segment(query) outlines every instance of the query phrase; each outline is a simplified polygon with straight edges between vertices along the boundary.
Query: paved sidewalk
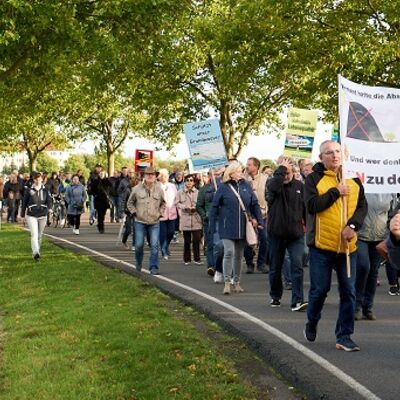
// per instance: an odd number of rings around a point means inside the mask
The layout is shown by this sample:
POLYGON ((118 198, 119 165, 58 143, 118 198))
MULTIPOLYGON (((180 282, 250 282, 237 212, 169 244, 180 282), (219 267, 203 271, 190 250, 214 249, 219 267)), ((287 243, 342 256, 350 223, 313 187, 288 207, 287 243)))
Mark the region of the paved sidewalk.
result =
MULTIPOLYGON (((133 252, 116 245, 119 224, 108 224, 104 235, 98 234, 95 227, 91 227, 84 223, 79 236, 73 235, 71 229, 58 229, 48 228, 46 232, 54 243, 80 253, 90 255, 103 264, 122 269, 128 273, 150 281, 164 291, 195 307, 241 338, 300 391, 313 399, 394 399, 398 397, 397 382, 400 365, 400 331, 399 312, 400 296, 388 296, 386 284, 378 288, 375 309, 378 321, 358 321, 354 338, 363 350, 354 354, 335 350, 334 328, 338 310, 338 300, 336 280, 334 279, 319 328, 317 342, 309 344, 303 337, 303 331, 306 314, 290 311, 290 291, 285 291, 281 308, 270 308, 267 293, 267 283, 268 275, 257 273, 252 275, 242 274, 242 283, 245 293, 226 296, 222 295, 222 285, 214 284, 211 277, 206 274, 206 266, 191 265, 185 266, 182 260, 182 244, 171 244, 172 255, 168 261, 162 260, 160 267, 161 276, 150 276, 145 272, 137 273, 133 267, 134 263, 133 252)), ((308 275, 306 269, 305 275, 306 285, 304 293, 308 293, 308 275)), ((148 252, 146 250, 143 268, 146 268, 148 252)), ((386 279, 381 272, 381 281, 386 283, 386 279)))

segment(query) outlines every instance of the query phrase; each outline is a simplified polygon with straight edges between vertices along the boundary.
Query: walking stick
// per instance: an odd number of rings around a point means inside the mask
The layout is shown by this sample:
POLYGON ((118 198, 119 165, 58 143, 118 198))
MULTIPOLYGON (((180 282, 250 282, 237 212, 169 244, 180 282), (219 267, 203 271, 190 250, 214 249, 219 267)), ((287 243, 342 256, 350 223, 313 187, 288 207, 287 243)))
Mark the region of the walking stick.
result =
MULTIPOLYGON (((346 257, 346 265, 347 277, 350 278, 351 276, 351 269, 350 256, 349 243, 346 239, 346 249, 345 253, 346 257)), ((347 224, 348 218, 348 200, 346 196, 342 196, 342 205, 343 203, 342 212, 342 220, 346 222, 347 224)), ((342 164, 341 173, 341 182, 342 184, 346 184, 345 174, 344 171, 343 166, 342 164)), ((342 157, 342 161, 343 159, 344 154, 343 148, 343 144, 341 147, 342 157)))
POLYGON ((121 244, 122 242, 123 230, 125 225, 126 219, 126 215, 124 215, 124 216, 121 223, 118 236, 117 239, 116 245, 118 246, 120 242, 121 244))

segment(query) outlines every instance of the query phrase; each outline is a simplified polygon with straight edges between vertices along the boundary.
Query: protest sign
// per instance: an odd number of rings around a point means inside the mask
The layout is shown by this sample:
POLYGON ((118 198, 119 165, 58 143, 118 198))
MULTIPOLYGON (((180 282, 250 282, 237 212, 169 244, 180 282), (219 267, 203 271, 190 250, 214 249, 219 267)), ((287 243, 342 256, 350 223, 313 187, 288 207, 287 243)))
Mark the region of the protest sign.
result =
POLYGON ((217 168, 226 165, 227 161, 226 152, 220 128, 218 119, 212 119, 198 122, 188 123, 184 125, 184 131, 189 150, 194 173, 195 172, 203 172, 208 170, 211 168, 217 168))
POLYGON ((295 108, 291 108, 288 112, 288 123, 286 133, 286 137, 284 154, 287 156, 299 159, 304 158, 311 158, 314 141, 317 125, 318 112, 314 110, 310 110, 295 108))
POLYGON ((340 135, 344 156, 343 165, 346 176, 351 177, 359 177, 364 186, 366 193, 395 193, 400 192, 400 126, 399 122, 400 110, 400 90, 391 88, 366 86, 357 84, 339 76, 339 97, 340 135))
POLYGON ((153 166, 153 150, 136 150, 135 153, 135 165, 134 163, 135 172, 142 172, 144 171, 146 167, 153 166))

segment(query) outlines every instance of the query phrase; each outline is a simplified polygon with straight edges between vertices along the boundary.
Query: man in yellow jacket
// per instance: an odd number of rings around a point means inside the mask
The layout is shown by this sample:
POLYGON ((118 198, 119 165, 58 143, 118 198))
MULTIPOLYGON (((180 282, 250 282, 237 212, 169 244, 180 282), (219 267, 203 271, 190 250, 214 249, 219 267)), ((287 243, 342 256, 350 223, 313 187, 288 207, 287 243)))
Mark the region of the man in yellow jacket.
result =
POLYGON ((332 270, 336 271, 340 295, 339 314, 336 326, 336 348, 347 351, 357 351, 361 349, 352 341, 351 336, 354 332, 356 255, 357 232, 360 228, 367 213, 367 203, 365 199, 363 186, 358 178, 347 179, 342 183, 341 178, 341 151, 339 143, 332 141, 326 141, 321 144, 320 151, 320 162, 313 167, 313 172, 307 177, 305 187, 305 197, 307 213, 307 243, 310 249, 310 280, 309 303, 307 311, 308 320, 304 332, 306 339, 311 342, 315 341, 317 334, 317 326, 326 297, 331 285, 332 270), (351 278, 347 278, 346 263, 346 250, 348 246, 350 254, 351 278), (347 201, 347 215, 344 215, 344 201, 347 201))

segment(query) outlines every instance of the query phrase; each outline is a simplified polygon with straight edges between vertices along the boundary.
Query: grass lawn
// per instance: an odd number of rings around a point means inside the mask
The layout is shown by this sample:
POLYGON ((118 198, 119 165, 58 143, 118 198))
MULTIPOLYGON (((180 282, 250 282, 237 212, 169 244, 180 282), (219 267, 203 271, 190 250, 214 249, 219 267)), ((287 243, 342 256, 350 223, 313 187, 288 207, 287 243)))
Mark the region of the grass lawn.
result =
POLYGON ((67 252, 47 242, 43 244, 41 261, 35 264, 31 258, 29 235, 15 227, 3 227, 0 233, 0 400, 108 399, 251 399, 257 397, 255 390, 238 375, 231 360, 222 354, 208 337, 200 333, 191 322, 194 312, 168 297, 150 285, 118 271, 105 268, 86 257, 67 252))

